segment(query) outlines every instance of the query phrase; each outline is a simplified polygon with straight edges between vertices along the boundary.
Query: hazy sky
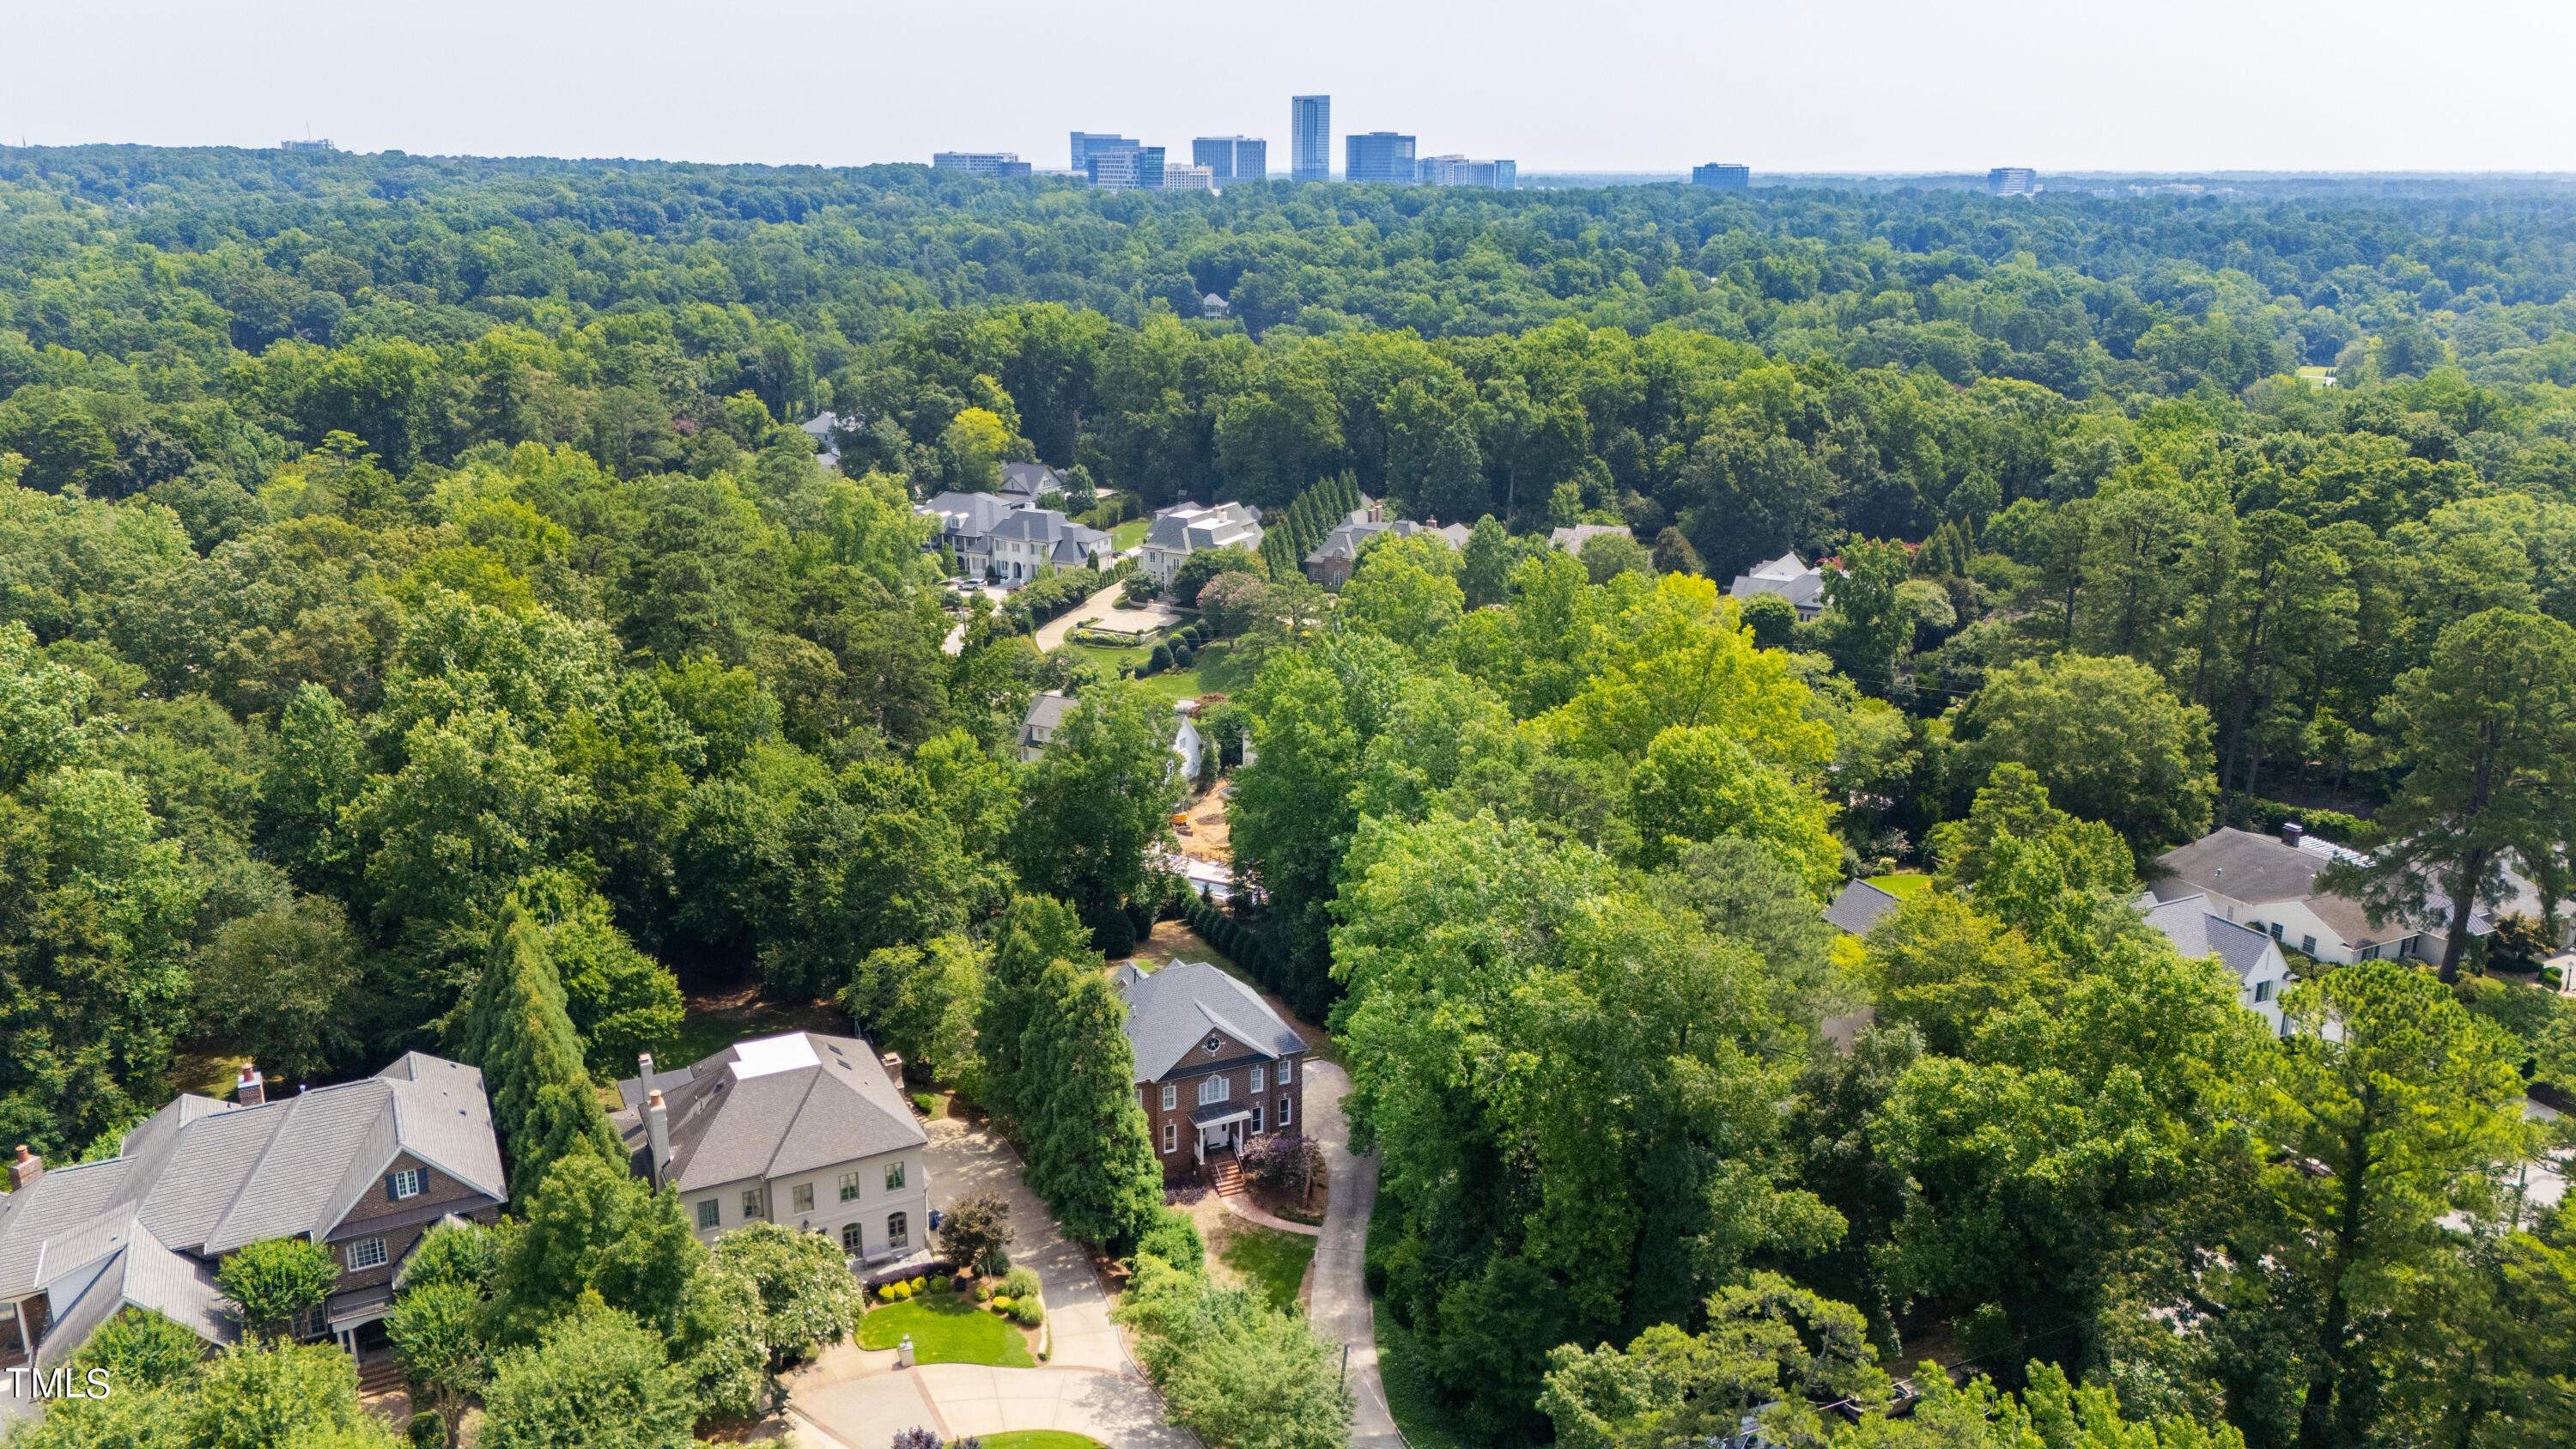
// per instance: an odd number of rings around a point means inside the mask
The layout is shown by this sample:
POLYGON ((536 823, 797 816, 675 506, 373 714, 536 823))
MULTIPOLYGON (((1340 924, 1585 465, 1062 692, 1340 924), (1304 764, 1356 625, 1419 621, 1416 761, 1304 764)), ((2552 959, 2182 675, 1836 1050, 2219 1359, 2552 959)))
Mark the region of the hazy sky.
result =
POLYGON ((1766 171, 1966 171, 2007 163, 2066 170, 2576 170, 2564 67, 2576 49, 2576 1, 2192 0, 2110 6, 2007 0, 1710 6, 1639 0, 1401 4, 1332 0, 1296 5, 841 4, 788 0, 742 6, 569 0, 455 0, 437 5, 218 0, 0 1, 0 140, 267 146, 310 130, 350 149, 842 164, 926 160, 933 149, 1013 149, 1042 169, 1066 166, 1069 130, 1117 131, 1184 152, 1192 135, 1239 132, 1270 138, 1273 169, 1286 169, 1288 96, 1330 92, 1338 169, 1342 134, 1379 128, 1417 133, 1422 153, 1514 157, 1522 168, 1666 169, 1725 159, 1766 171))

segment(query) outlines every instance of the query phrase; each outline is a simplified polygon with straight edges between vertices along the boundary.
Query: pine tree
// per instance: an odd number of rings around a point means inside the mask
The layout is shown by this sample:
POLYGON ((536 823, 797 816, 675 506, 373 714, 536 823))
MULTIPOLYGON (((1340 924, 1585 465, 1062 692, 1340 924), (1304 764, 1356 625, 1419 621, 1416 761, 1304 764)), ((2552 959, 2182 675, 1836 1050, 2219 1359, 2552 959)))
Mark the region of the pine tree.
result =
POLYGON ((1090 934, 1070 905, 1047 895, 1025 895, 1015 898, 1005 912, 977 1022, 977 1034, 983 1057, 982 1104, 1003 1132, 1015 1135, 1028 1114, 1019 1085, 1030 1079, 1025 1069, 1024 1036, 1045 1005, 1044 978, 1049 965, 1060 959, 1097 965, 1090 934))
POLYGON ((1161 1208, 1161 1177, 1133 1078, 1133 1055, 1123 1028, 1123 1007, 1101 974, 1062 961, 1049 967, 1042 984, 1047 1008, 1028 1024, 1022 1043, 1026 1069, 1048 1086, 1028 1103, 1027 1186, 1047 1203, 1060 1227, 1076 1238, 1099 1244, 1127 1244, 1154 1222, 1161 1208))
POLYGON ((623 1172, 628 1156, 597 1100, 594 1084, 584 1068, 582 1044, 566 1012, 564 992, 536 926, 514 896, 506 905, 460 1031, 459 1054, 482 1069, 495 1124, 511 1166, 510 1187, 514 1200, 527 1200, 552 1164, 575 1152, 589 1152, 623 1172))

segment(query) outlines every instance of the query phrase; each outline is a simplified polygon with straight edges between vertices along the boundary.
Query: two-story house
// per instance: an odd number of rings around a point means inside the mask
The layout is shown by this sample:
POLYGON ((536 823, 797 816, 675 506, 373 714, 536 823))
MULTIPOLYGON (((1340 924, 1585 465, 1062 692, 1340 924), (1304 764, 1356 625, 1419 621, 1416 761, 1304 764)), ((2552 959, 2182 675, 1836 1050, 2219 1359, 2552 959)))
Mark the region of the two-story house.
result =
MULTIPOLYGON (((2149 888, 2158 902, 2173 902, 2195 895, 2207 897, 2209 912, 2266 934, 2285 948, 2333 965, 2389 957, 2440 958, 2451 904, 2440 892, 2430 892, 2423 915, 2413 919, 2392 917, 2374 926, 2360 901, 2318 889, 2317 876, 2339 861, 2358 865, 2364 856, 2308 835, 2293 822, 2276 837, 2224 827, 2158 858, 2166 873, 2149 888)), ((2470 933, 2482 936, 2493 931, 2493 923, 2483 912, 2471 911, 2470 933)))
POLYGON ((938 529, 923 542, 924 551, 934 553, 944 546, 956 557, 960 577, 981 578, 993 569, 991 531, 1013 512, 1011 503, 994 494, 971 492, 944 492, 915 507, 916 514, 936 520, 938 529))
MULTIPOLYGON (((1014 742, 1019 758, 1026 763, 1041 757, 1073 713, 1081 708, 1081 700, 1055 690, 1034 695, 1014 742)), ((1200 771, 1205 743, 1195 724, 1198 701, 1184 700, 1175 702, 1176 727, 1172 747, 1184 780, 1195 780, 1200 771)))
POLYGON ((1112 550, 1110 534, 1076 523, 1059 511, 1031 508, 1011 512, 991 528, 988 537, 992 570, 1002 581, 1016 583, 1034 579, 1043 567, 1078 568, 1090 566, 1096 558, 1105 559, 1112 550))
POLYGON ((159 1311, 216 1344, 231 1341, 239 1331, 222 1310, 214 1273, 226 1256, 258 1240, 297 1236, 326 1246, 343 1271, 335 1289, 303 1331, 308 1338, 331 1334, 353 1351, 392 1307, 394 1273, 422 1234, 448 1216, 492 1224, 506 1199, 506 1182, 479 1070, 412 1052, 372 1077, 270 1099, 255 1068, 243 1067, 233 1102, 183 1094, 124 1136, 113 1159, 50 1169, 22 1147, 10 1173, 14 1190, 0 1199, 0 1366, 32 1358, 39 1370, 73 1352, 96 1326, 129 1305, 159 1311))
POLYGON ((2289 985, 2285 956, 2269 933, 2215 914, 2207 895, 2195 894, 2158 902, 2151 894, 2140 902, 2146 923, 2165 935, 2184 958, 2215 956, 2239 980, 2239 1005, 2263 1017, 2276 1037, 2287 1031, 2280 993, 2289 985))
POLYGON ((1728 596, 1740 600, 1767 593, 1778 595, 1791 603, 1800 622, 1811 622, 1819 616, 1825 606, 1826 583, 1823 571, 1804 562, 1793 551, 1773 560, 1757 563, 1749 573, 1735 576, 1728 588, 1728 596))
POLYGON ((1182 504, 1156 515, 1139 550, 1140 567, 1162 585, 1169 586, 1180 564, 1194 552, 1237 546, 1248 553, 1257 551, 1264 532, 1253 509, 1236 501, 1209 505, 1182 504))
POLYGON ((863 1039, 798 1032, 740 1042, 686 1067, 661 1072, 646 1055, 638 1077, 617 1084, 624 1108, 612 1118, 628 1146, 636 1175, 677 1190, 687 1220, 703 1242, 753 1222, 768 1221, 833 1237, 849 1256, 875 1270, 929 1256, 927 1134, 894 1078, 899 1067, 881 1059, 863 1039))
POLYGON ((1240 1182, 1237 1151, 1262 1133, 1298 1130, 1304 1119, 1305 1042, 1258 994, 1208 963, 1175 962, 1149 974, 1128 963, 1113 978, 1126 1006, 1125 1027, 1134 1058, 1135 1082, 1167 1184, 1204 1174, 1223 1191, 1240 1182))

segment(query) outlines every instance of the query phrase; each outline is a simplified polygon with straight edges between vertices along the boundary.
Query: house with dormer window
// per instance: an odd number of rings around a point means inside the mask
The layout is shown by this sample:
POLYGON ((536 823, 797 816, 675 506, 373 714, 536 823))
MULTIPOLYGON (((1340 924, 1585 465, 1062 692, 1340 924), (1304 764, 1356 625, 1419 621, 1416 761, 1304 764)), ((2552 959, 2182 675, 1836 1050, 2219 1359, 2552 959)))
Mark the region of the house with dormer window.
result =
POLYGON ((1301 1129, 1307 1045, 1301 1036, 1251 989, 1207 963, 1175 962, 1149 974, 1130 963, 1120 966, 1113 980, 1126 1006, 1125 1027, 1134 1057, 1135 1082, 1167 1184, 1202 1176, 1223 1192, 1240 1183, 1237 1155, 1255 1136, 1301 1129))

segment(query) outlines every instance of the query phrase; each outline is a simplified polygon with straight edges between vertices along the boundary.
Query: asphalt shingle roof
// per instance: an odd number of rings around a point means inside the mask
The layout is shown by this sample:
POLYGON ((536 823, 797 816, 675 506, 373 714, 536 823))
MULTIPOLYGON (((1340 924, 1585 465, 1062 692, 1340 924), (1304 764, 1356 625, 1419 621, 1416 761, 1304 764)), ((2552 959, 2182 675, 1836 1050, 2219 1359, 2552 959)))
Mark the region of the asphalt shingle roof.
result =
POLYGON ((925 1144, 928 1136, 889 1078, 873 1048, 863 1039, 809 1033, 792 1033, 735 1044, 686 1068, 619 1082, 626 1109, 615 1118, 631 1150, 645 1146, 642 1112, 649 1089, 664 1091, 673 1157, 665 1178, 685 1192, 747 1180, 766 1180, 925 1144))
POLYGON ((1249 988, 1207 963, 1174 962, 1151 974, 1120 981, 1127 1008, 1125 1026, 1135 1061, 1136 1082, 1158 1081, 1183 1063, 1214 1029, 1273 1059, 1306 1051, 1304 1040, 1249 988))
POLYGON ((2215 955, 2242 981, 2258 968, 2272 943, 2268 935, 2209 912, 2207 895, 2197 894, 2153 905, 2144 912, 2145 921, 2167 937, 2182 956, 2195 959, 2215 955))
POLYGON ((1902 903, 1899 897, 1865 881, 1855 879, 1848 883, 1822 914, 1825 921, 1850 934, 1864 935, 1885 916, 1898 908, 1902 903))

